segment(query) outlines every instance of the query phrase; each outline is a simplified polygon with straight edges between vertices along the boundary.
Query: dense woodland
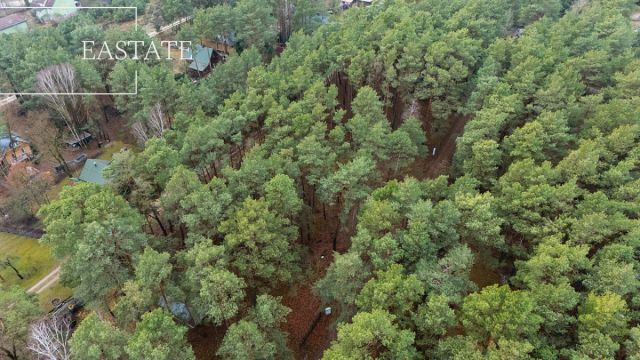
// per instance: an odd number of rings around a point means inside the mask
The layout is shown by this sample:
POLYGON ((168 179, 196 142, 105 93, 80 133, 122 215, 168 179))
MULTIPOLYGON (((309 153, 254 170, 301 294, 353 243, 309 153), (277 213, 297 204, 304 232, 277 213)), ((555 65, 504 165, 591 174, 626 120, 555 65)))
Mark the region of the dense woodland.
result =
MULTIPOLYGON (((95 85, 117 91, 130 89, 133 71, 140 71, 140 95, 114 99, 140 135, 142 151, 118 153, 107 170, 108 187, 85 184, 65 188, 58 199, 39 210, 46 232, 42 239, 63 262, 62 279, 94 312, 80 323, 69 342, 74 359, 195 359, 185 335, 189 329, 208 325, 225 332, 216 354, 223 359, 279 359, 293 357, 282 324, 292 310, 282 304, 281 295, 308 281, 325 306, 333 307, 337 337, 324 352, 323 359, 640 359, 640 67, 639 36, 628 19, 638 3, 632 0, 484 0, 388 0, 334 14, 324 26, 306 20, 323 9, 283 16, 277 0, 272 8, 249 0, 230 4, 195 4, 183 13, 173 13, 159 1, 156 16, 170 20, 194 13, 194 22, 180 29, 179 38, 239 36, 239 51, 197 84, 176 79, 164 64, 127 61, 88 68, 70 52, 74 38, 116 38, 124 35, 98 31, 88 18, 76 17, 69 33, 62 24, 53 32, 30 35, 33 43, 57 38, 61 47, 43 46, 31 65, 56 58, 72 61, 84 89, 95 85), (465 124, 450 167, 434 172, 427 169, 434 145, 458 124, 465 124), (332 245, 331 264, 325 269, 312 267, 311 248, 321 241, 332 245), (479 263, 500 279, 489 285, 470 280, 479 263), (278 56, 271 45, 279 35, 287 48, 278 56)), ((24 344, 34 303, 14 289, 0 294, 0 319, 15 328, 1 332, 3 343, 24 344), (9 303, 13 305, 10 319, 2 318, 9 303)), ((32 87, 34 72, 20 63, 0 60, 19 83, 32 87)), ((0 49, 26 49, 19 41, 1 38, 0 49)), ((100 120, 69 118, 67 124, 100 120)))

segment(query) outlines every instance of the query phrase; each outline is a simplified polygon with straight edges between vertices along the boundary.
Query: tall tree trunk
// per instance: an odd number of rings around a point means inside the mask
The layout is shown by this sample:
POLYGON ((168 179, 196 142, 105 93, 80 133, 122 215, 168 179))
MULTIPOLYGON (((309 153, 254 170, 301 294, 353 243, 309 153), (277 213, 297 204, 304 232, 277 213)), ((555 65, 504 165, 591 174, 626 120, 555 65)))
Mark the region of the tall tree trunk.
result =
POLYGON ((152 210, 153 217, 156 221, 161 229, 162 232, 164 236, 167 236, 168 234, 166 229, 163 224, 157 211, 154 207, 152 210))
POLYGON ((14 342, 12 346, 13 347, 13 351, 8 349, 4 347, 0 347, 1 350, 7 355, 9 359, 14 360, 18 360, 17 351, 15 344, 14 342))
POLYGON ((333 237, 332 249, 333 251, 337 251, 337 241, 339 233, 339 231, 341 226, 341 222, 339 220, 337 223, 333 237))
POLYGON ((153 226, 150 220, 150 217, 152 217, 148 215, 144 217, 146 218, 145 219, 150 231, 154 236, 155 234, 153 228, 153 226))
POLYGON ((13 270, 18 277, 22 280, 24 280, 24 278, 20 272, 18 270, 11 262, 12 261, 8 260, 9 259, 5 260, 5 264, 13 270))

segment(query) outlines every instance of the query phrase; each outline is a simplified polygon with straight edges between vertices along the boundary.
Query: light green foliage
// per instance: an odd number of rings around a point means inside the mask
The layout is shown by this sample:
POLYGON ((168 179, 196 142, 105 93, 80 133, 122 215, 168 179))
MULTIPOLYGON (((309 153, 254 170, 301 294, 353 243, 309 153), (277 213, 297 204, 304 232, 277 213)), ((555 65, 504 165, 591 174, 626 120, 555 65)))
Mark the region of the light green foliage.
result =
POLYGON ((411 315, 415 310, 416 304, 420 302, 424 293, 424 288, 414 273, 407 276, 403 274, 404 270, 402 266, 398 264, 394 264, 385 271, 378 271, 375 278, 367 282, 356 299, 356 304, 360 311, 370 312, 376 309, 385 310, 396 316, 399 322, 407 322, 411 315))
POLYGON ((102 320, 94 313, 82 320, 73 335, 70 341, 71 354, 75 358, 91 360, 116 360, 121 359, 124 355, 124 349, 127 342, 127 334, 106 321, 102 320))
POLYGON ((553 223, 554 219, 570 212, 573 207, 574 200, 580 192, 574 181, 558 184, 558 173, 546 162, 539 166, 535 165, 532 159, 528 159, 519 162, 513 163, 498 182, 499 194, 501 198, 498 203, 499 213, 513 229, 530 241, 536 242, 547 236, 557 233, 553 223), (523 197, 528 201, 520 201, 523 197))
POLYGON ((521 0, 516 2, 516 12, 517 22, 520 26, 524 26, 545 16, 553 18, 559 17, 562 6, 562 2, 559 0, 547 0, 541 1, 521 0))
POLYGON ((584 271, 590 269, 591 263, 587 257, 589 249, 585 246, 574 246, 561 242, 559 236, 552 236, 544 240, 538 246, 532 257, 526 261, 516 261, 517 272, 516 279, 522 282, 530 289, 535 289, 538 285, 546 283, 553 284, 571 283, 582 279, 584 271))
POLYGON ((46 235, 40 240, 51 247, 55 256, 61 259, 68 258, 63 267, 63 281, 76 289, 76 294, 89 303, 99 304, 105 301, 107 295, 125 282, 132 274, 134 257, 142 252, 147 243, 147 236, 141 231, 143 219, 124 199, 97 185, 83 183, 63 189, 58 200, 42 208, 40 212, 46 229, 46 235))
POLYGON ((637 360, 640 356, 640 328, 636 327, 630 329, 630 333, 629 340, 625 344, 626 350, 628 354, 628 358, 631 360, 637 360))
POLYGON ((450 202, 439 204, 434 207, 432 201, 419 201, 412 205, 410 212, 407 216, 408 220, 408 228, 406 233, 401 237, 401 245, 404 250, 405 261, 411 263, 415 263, 422 259, 429 259, 434 256, 438 249, 449 246, 458 240, 458 235, 455 231, 455 224, 458 223, 460 214, 456 209, 452 207, 450 202))
POLYGON ((178 166, 174 170, 169 181, 168 181, 165 189, 161 196, 160 201, 163 208, 168 214, 168 218, 173 221, 182 221, 182 218, 187 214, 182 204, 182 200, 186 198, 190 194, 197 191, 202 185, 199 180, 197 174, 182 166, 178 166))
POLYGON ((217 227, 223 219, 232 201, 231 195, 224 181, 218 178, 214 178, 207 184, 201 185, 180 200, 180 206, 183 214, 181 219, 191 234, 198 234, 209 237, 214 237, 217 233, 217 227))
POLYGON ((463 165, 463 171, 477 179, 481 179, 485 186, 491 185, 491 179, 495 178, 497 169, 501 161, 502 154, 499 148, 499 144, 492 140, 485 140, 474 143, 471 148, 473 155, 470 159, 466 160, 463 165))
POLYGON ((437 343, 437 337, 445 335, 449 329, 453 327, 456 323, 455 311, 450 307, 447 295, 439 295, 430 295, 426 301, 418 307, 417 311, 413 312, 413 321, 417 330, 416 332, 417 338, 416 343, 421 346, 431 346, 437 343))
POLYGON ((142 320, 137 324, 134 332, 128 340, 126 347, 126 352, 131 360, 141 360, 150 358, 164 360, 191 360, 195 359, 192 349, 185 339, 186 328, 175 323, 170 315, 159 309, 153 311, 142 316, 142 320))
POLYGON ((135 264, 135 278, 124 284, 123 290, 126 295, 119 300, 116 306, 115 311, 121 323, 126 324, 130 322, 137 321, 140 316, 151 309, 158 301, 159 296, 167 309, 169 305, 165 293, 167 281, 172 271, 172 266, 169 262, 171 256, 167 253, 160 253, 148 247, 144 251, 135 264))
POLYGON ((357 149, 361 149, 370 153, 375 157, 385 159, 386 155, 384 149, 385 139, 392 130, 382 111, 382 105, 375 91, 369 87, 365 87, 360 89, 357 96, 354 100, 352 106, 354 116, 350 119, 346 125, 353 138, 353 143, 357 149))
POLYGON ((503 340, 522 340, 532 336, 537 332, 542 319, 534 313, 536 305, 528 292, 520 290, 510 290, 508 286, 499 286, 493 285, 483 289, 478 293, 472 294, 465 298, 462 310, 462 322, 468 334, 478 341, 482 342, 503 340))
POLYGON ((220 230, 225 235, 224 240, 225 249, 230 255, 230 266, 244 278, 251 287, 266 286, 274 286, 280 283, 287 283, 292 281, 298 271, 298 255, 294 244, 297 234, 295 227, 291 225, 288 220, 281 217, 269 209, 266 201, 260 200, 247 199, 237 211, 227 220, 221 223, 220 230))
POLYGON ((130 151, 125 151, 115 154, 112 162, 104 171, 104 175, 109 181, 109 187, 115 192, 125 197, 128 201, 145 214, 152 213, 157 218, 157 211, 154 203, 160 196, 171 176, 175 167, 179 164, 179 154, 162 138, 153 138, 146 142, 144 151, 134 156, 130 151))
POLYGON ((244 290, 246 286, 245 281, 232 273, 225 270, 211 269, 206 271, 201 280, 200 297, 202 305, 211 321, 216 324, 221 324, 222 322, 232 318, 239 312, 242 301, 245 295, 244 290))
POLYGON ((454 201, 457 208, 460 213, 460 228, 458 231, 463 242, 482 248, 504 249, 505 245, 503 235, 500 233, 503 220, 498 216, 496 206, 496 200, 490 193, 476 194, 463 193, 456 195, 454 201))
POLYGON ((136 281, 148 288, 157 289, 161 287, 163 282, 165 282, 171 273, 172 269, 172 265, 170 263, 170 254, 166 253, 160 253, 150 248, 146 248, 143 254, 139 258, 135 268, 135 277, 136 281))
POLYGON ((321 181, 318 191, 323 201, 332 203, 336 201, 342 205, 341 221, 344 222, 350 210, 367 196, 371 190, 369 183, 374 175, 374 169, 375 165, 371 157, 367 155, 362 155, 355 158, 350 163, 342 164, 338 170, 321 181))
POLYGON ((276 212, 281 216, 286 218, 293 219, 297 218, 302 210, 303 204, 297 192, 294 180, 283 174, 278 174, 265 185, 265 199, 271 209, 276 212))
MULTIPOLYGON (((112 92, 135 93, 135 73, 138 72, 138 85, 139 93, 135 96, 121 96, 116 99, 116 105, 119 110, 128 112, 131 117, 131 123, 140 122, 146 122, 153 107, 159 104, 164 114, 170 116, 174 113, 174 100, 177 96, 177 85, 171 70, 168 66, 150 66, 144 63, 128 59, 117 62, 109 76, 109 82, 112 92)), ((127 33, 127 40, 145 41, 145 45, 152 42, 145 33, 127 33)), ((115 49, 115 42, 122 40, 123 34, 118 32, 113 40, 112 48, 115 49)), ((127 49, 130 54, 134 54, 134 49, 127 49)), ((108 33, 106 41, 110 41, 108 33)), ((140 58, 146 54, 139 54, 140 58)), ((155 47, 161 47, 158 43, 155 47)), ((151 59, 155 59, 152 55, 151 59)))
POLYGON ((415 272, 418 277, 424 284, 426 288, 426 293, 431 294, 443 294, 447 296, 451 302, 457 304, 461 303, 465 295, 476 289, 475 284, 472 283, 469 276, 475 257, 472 251, 465 245, 459 245, 449 250, 443 257, 436 259, 424 258, 417 263, 415 272))
POLYGON ((278 328, 285 318, 291 311, 290 309, 280 303, 281 299, 268 295, 261 295, 257 297, 255 307, 250 311, 249 316, 260 328, 274 330, 278 328))
POLYGON ((417 359, 418 355, 413 345, 415 334, 408 330, 402 330, 393 322, 395 317, 384 310, 375 310, 371 312, 360 312, 354 316, 351 323, 338 325, 338 338, 324 354, 323 359, 363 358, 394 359, 417 359))
POLYGON ((268 340, 265 333, 259 329, 257 325, 253 322, 245 320, 242 320, 230 326, 226 333, 223 341, 217 353, 218 355, 227 359, 241 360, 242 359, 276 359, 276 344, 268 340))
MULTIPOLYGON (((178 97, 176 100, 176 110, 183 113, 192 114, 195 109, 202 108, 208 116, 217 114, 218 107, 223 104, 224 100, 236 92, 243 92, 247 86, 247 78, 250 71, 261 64, 261 56, 257 49, 250 48, 237 55, 230 55, 224 63, 217 64, 210 74, 199 82, 195 87, 193 83, 182 83, 178 89, 178 97), (225 86, 219 86, 219 84, 225 84, 225 86)), ((186 27, 184 24, 177 36, 179 36, 186 27)))
POLYGON ((502 339, 491 343, 484 349, 468 337, 460 336, 454 336, 446 339, 439 344, 438 352, 441 356, 457 360, 466 360, 470 359, 474 360, 489 359, 493 360, 510 359, 526 360, 531 359, 530 353, 534 350, 534 346, 527 342, 502 339))
POLYGON ((262 50, 263 53, 270 53, 273 45, 277 38, 276 27, 276 20, 272 14, 271 9, 258 0, 239 0, 235 8, 235 12, 239 18, 236 27, 237 36, 240 43, 240 48, 248 48, 254 46, 262 50))
POLYGON ((22 288, 15 286, 8 288, 0 286, 0 350, 10 358, 18 359, 19 357, 26 356, 26 346, 28 342, 30 322, 36 320, 41 314, 37 299, 34 295, 28 294, 22 288))
POLYGON ((634 259, 634 251, 630 246, 618 244, 607 245, 598 252, 595 259, 595 264, 590 275, 584 281, 586 286, 591 290, 600 294, 609 292, 623 296, 636 293, 640 284, 637 278, 636 263, 634 259))
POLYGON ((269 295, 261 295, 257 297, 255 307, 249 311, 248 317, 230 326, 218 351, 218 355, 231 359, 262 359, 289 358, 291 355, 286 347, 286 335, 278 328, 291 310, 280 303, 281 298, 275 298, 269 295))
MULTIPOLYGON (((141 153, 118 153, 107 172, 110 190, 82 184, 63 191, 59 199, 41 210, 46 233, 42 240, 63 264, 62 282, 75 288, 75 295, 107 315, 111 304, 121 331, 93 316, 79 327, 76 341, 86 344, 95 333, 96 343, 72 350, 84 358, 193 359, 184 333, 167 312, 195 326, 215 326, 226 332, 217 356, 234 359, 277 359, 291 357, 281 327, 290 310, 269 293, 284 294, 293 283, 306 275, 324 306, 336 306, 338 338, 324 354, 326 359, 598 359, 636 356, 637 348, 638 301, 638 263, 640 203, 639 163, 638 38, 629 23, 636 1, 508 0, 412 0, 376 1, 374 6, 332 12, 327 25, 315 29, 329 3, 306 0, 238 0, 152 0, 147 18, 155 27, 193 13, 193 22, 182 26, 177 38, 234 48, 229 57, 198 82, 177 81, 171 68, 155 61, 83 62, 76 60, 78 40, 150 40, 144 30, 101 29, 101 20, 120 19, 121 12, 109 12, 108 17, 78 16, 46 29, 0 38, 0 80, 7 89, 33 90, 35 73, 50 65, 68 62, 74 65, 80 88, 121 92, 134 91, 134 73, 139 73, 138 95, 114 97, 115 106, 129 123, 148 126, 152 109, 164 112, 164 132, 141 134, 141 153), (328 238, 342 251, 327 268, 312 269, 316 255, 328 238), (456 151, 451 169, 446 161, 454 141, 456 151), (440 152, 427 158, 426 140, 440 152), (143 233, 160 229, 162 238, 143 233)), ((89 119, 81 126, 96 127, 100 104, 88 102, 89 119)), ((39 99, 22 99, 23 108, 34 109, 39 99)), ((64 129, 56 115, 50 117, 63 135, 64 129)))
POLYGON ((513 134, 507 137, 504 141, 504 145, 510 156, 516 160, 520 160, 530 158, 538 161, 553 160, 564 154, 564 150, 566 146, 571 138, 567 124, 566 116, 560 112, 553 113, 543 113, 539 118, 532 122, 527 123, 523 126, 515 130, 513 134))
POLYGON ((345 310, 347 306, 355 304, 356 297, 365 282, 370 275, 370 273, 360 255, 352 251, 345 254, 335 254, 334 260, 329 267, 324 277, 317 282, 314 287, 314 291, 325 303, 336 302, 345 310))
POLYGON ((600 295, 589 293, 586 299, 579 309, 578 324, 578 330, 582 333, 593 333, 598 332, 613 337, 618 337, 626 333, 627 313, 627 307, 625 302, 618 294, 607 293, 600 295))
POLYGON ((627 331, 628 312, 626 303, 618 294, 606 293, 602 295, 596 295, 590 292, 583 304, 579 307, 578 324, 579 345, 577 350, 578 354, 588 357, 613 357, 615 353, 620 347, 620 341, 627 331))

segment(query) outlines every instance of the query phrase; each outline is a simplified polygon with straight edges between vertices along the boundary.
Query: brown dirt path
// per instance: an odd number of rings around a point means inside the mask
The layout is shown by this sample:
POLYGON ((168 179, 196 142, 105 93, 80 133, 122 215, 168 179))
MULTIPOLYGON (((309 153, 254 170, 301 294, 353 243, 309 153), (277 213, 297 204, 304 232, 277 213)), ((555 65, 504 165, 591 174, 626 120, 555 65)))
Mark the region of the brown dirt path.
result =
POLYGON ((426 158, 422 158, 416 161, 408 173, 408 175, 412 176, 420 180, 427 179, 433 179, 443 175, 447 175, 456 149, 456 139, 463 133, 466 122, 470 119, 467 117, 460 116, 455 118, 452 125, 446 134, 434 140, 429 143, 429 153, 426 158), (434 146, 436 149, 436 153, 434 157, 432 153, 434 146))
POLYGON ((29 289, 26 291, 29 293, 33 293, 38 294, 42 292, 57 283, 60 277, 60 271, 61 269, 59 265, 50 273, 29 289))

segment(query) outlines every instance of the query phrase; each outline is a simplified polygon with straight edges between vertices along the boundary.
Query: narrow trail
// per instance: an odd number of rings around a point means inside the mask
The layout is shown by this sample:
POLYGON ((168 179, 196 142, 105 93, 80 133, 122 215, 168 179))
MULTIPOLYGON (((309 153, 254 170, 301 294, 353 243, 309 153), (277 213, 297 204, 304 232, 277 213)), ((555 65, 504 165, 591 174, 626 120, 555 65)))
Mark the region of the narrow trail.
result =
POLYGON ((429 143, 429 152, 428 156, 415 162, 408 174, 420 180, 437 178, 442 175, 448 175, 450 166, 456 149, 456 139, 463 133, 466 122, 470 119, 467 117, 457 117, 450 128, 447 133, 440 137, 433 143, 429 143), (432 153, 434 146, 436 150, 435 157, 432 153))
POLYGON ((61 268, 58 266, 50 273, 29 289, 26 291, 29 293, 39 294, 54 285, 59 281, 61 268))

